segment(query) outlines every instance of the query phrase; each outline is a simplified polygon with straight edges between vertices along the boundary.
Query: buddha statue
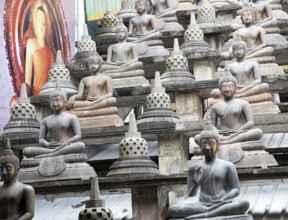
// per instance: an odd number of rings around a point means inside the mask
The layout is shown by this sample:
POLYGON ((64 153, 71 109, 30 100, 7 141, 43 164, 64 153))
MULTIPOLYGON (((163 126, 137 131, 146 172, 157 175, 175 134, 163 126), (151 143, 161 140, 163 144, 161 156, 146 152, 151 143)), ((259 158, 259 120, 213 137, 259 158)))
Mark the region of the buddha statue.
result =
MULTIPOLYGON (((269 28, 274 27, 278 28, 278 23, 277 19, 274 18, 273 15, 270 3, 266 1, 258 0, 252 0, 252 7, 256 9, 256 14, 255 25, 264 28, 269 28)), ((269 30, 266 30, 266 34, 268 31, 269 30)), ((278 32, 279 34, 279 29, 278 32)))
MULTIPOLYGON (((274 51, 274 47, 267 46, 265 29, 264 29, 260 26, 255 25, 254 23, 256 16, 255 8, 247 6, 242 8, 241 15, 241 19, 244 26, 238 30, 233 33, 233 41, 234 41, 239 38, 240 38, 245 42, 247 46, 247 50, 246 59, 257 58, 267 56, 272 56, 274 51)), ((228 53, 228 51, 222 53, 221 56, 225 59, 231 59, 232 53, 231 49, 228 53)))
POLYGON ((138 51, 138 58, 154 57, 153 58, 161 56, 162 57, 169 56, 168 50, 163 47, 163 43, 161 39, 162 35, 158 30, 157 25, 156 19, 153 15, 147 14, 148 5, 148 1, 144 0, 135 0, 135 7, 137 12, 137 16, 136 16, 129 21, 129 31, 127 41, 130 42, 136 43, 138 51))
MULTIPOLYGON (((40 124, 39 143, 42 147, 27 147, 23 149, 22 153, 25 158, 37 159, 38 158, 46 158, 64 155, 75 154, 80 154, 84 153, 85 149, 84 143, 80 142, 81 138, 81 132, 78 118, 74 115, 64 111, 67 98, 66 93, 62 91, 58 86, 49 96, 50 104, 53 114, 43 119, 40 124), (50 140, 48 140, 48 133, 50 136, 50 140)), ((22 166, 24 165, 22 160, 22 166)))
POLYGON ((231 73, 226 71, 223 76, 219 80, 219 88, 221 93, 223 97, 223 101, 219 101, 210 108, 209 112, 211 121, 213 126, 217 126, 217 121, 219 117, 221 123, 220 130, 220 139, 221 145, 242 142, 259 140, 262 136, 262 131, 257 128, 253 128, 254 124, 254 120, 251 108, 248 102, 246 101, 234 98, 237 90, 237 79, 230 74, 231 73))
MULTIPOLYGON (((254 128, 254 119, 251 106, 247 101, 234 97, 237 93, 237 82, 236 78, 232 76, 230 72, 226 70, 219 80, 219 88, 222 98, 217 100, 217 101, 207 112, 204 118, 212 123, 212 125, 219 128, 221 148, 218 155, 219 158, 233 162, 237 168, 260 167, 277 166, 277 163, 274 157, 268 153, 264 151, 265 145, 261 142, 262 130, 258 128, 254 128)), ((200 160, 198 155, 200 155, 198 147, 194 145, 192 139, 190 147, 193 151, 194 156, 191 159, 192 164, 200 160)), ((199 140, 199 136, 196 135, 194 139, 195 143, 200 144, 199 140)), ((257 89, 249 91, 251 93, 261 90, 261 85, 257 89)), ((256 84, 254 88, 257 88, 256 84)))
POLYGON ((147 0, 136 0, 135 5, 136 10, 137 12, 137 16, 136 16, 130 20, 129 25, 129 34, 128 41, 139 42, 141 42, 154 39, 158 39, 161 37, 161 33, 157 31, 157 26, 155 17, 152 15, 147 14, 148 4, 149 3, 145 1, 147 0))
POLYGON ((32 146, 24 148, 22 152, 23 156, 23 160, 21 161, 22 167, 19 172, 19 180, 26 183, 33 182, 64 180, 90 178, 96 175, 94 169, 86 163, 87 159, 87 155, 85 153, 85 144, 79 140, 81 140, 81 131, 78 117, 64 110, 67 99, 66 93, 57 85, 56 89, 49 95, 50 102, 50 106, 53 112, 53 114, 43 119, 40 124, 39 141, 40 146, 32 146), (78 166, 74 166, 76 162, 78 166))
POLYGON ((266 32, 266 34, 271 33, 279 33, 280 31, 279 27, 278 26, 278 21, 274 17, 270 3, 268 1, 256 0, 252 0, 251 3, 247 2, 240 2, 238 3, 241 8, 237 13, 239 14, 236 18, 232 20, 231 27, 236 30, 243 27, 246 24, 242 24, 241 20, 241 15, 243 12, 243 10, 247 10, 244 8, 251 7, 255 10, 255 25, 264 28, 266 32))
MULTIPOLYGON (((252 60, 245 60, 246 48, 246 43, 241 40, 237 40, 233 42, 232 47, 233 54, 236 59, 236 61, 229 64, 225 70, 226 71, 230 71, 232 75, 236 78, 237 82, 237 89, 236 93, 234 97, 247 101, 250 103, 253 113, 253 114, 274 113, 279 113, 279 109, 272 101, 272 94, 268 93, 269 89, 269 85, 266 83, 261 83, 260 69, 258 63, 252 60)), ((212 90, 211 95, 212 93, 215 99, 210 100, 211 104, 217 102, 221 97, 221 92, 217 89, 219 91, 212 90)))
POLYGON ((112 78, 119 78, 133 76, 144 76, 143 66, 142 62, 138 61, 138 55, 137 48, 135 44, 126 42, 128 36, 128 32, 127 28, 120 19, 116 27, 116 35, 118 43, 109 46, 107 56, 107 63, 103 64, 102 70, 105 75, 109 75, 112 78))
POLYGON ((66 110, 75 115, 79 117, 81 127, 119 126, 123 125, 122 119, 117 115, 118 111, 117 107, 114 107, 116 103, 116 98, 112 97, 113 93, 112 81, 111 77, 105 75, 100 72, 102 67, 103 62, 102 58, 99 56, 93 60, 89 61, 89 67, 92 75, 82 78, 79 84, 78 93, 70 97, 66 105, 66 110), (87 90, 87 95, 86 100, 80 100, 84 97, 85 87, 87 90))
POLYGON ((6 148, 3 153, 0 157, 0 168, 1 178, 3 181, 3 185, 0 184, 0 208, 1 210, 0 215, 0 219, 13 219, 32 220, 34 214, 35 190, 29 185, 24 184, 17 181, 17 177, 20 166, 20 162, 17 156, 16 157, 11 149, 9 138, 7 142, 6 148))
POLYGON ((222 217, 237 216, 243 219, 252 219, 250 215, 245 215, 249 208, 249 202, 247 201, 234 199, 240 194, 240 185, 236 168, 231 162, 218 159, 216 155, 219 149, 220 141, 220 137, 216 128, 208 124, 200 134, 199 137, 199 142, 202 154, 204 155, 204 159, 195 163, 188 168, 187 185, 187 197, 183 202, 172 205, 169 208, 169 213, 173 218, 198 219, 204 219, 212 217, 222 217), (195 197, 199 186, 200 188, 199 202, 192 202, 190 197, 195 197))
POLYGON ((152 9, 152 13, 155 17, 157 22, 157 28, 161 33, 169 31, 169 32, 174 31, 182 31, 184 30, 182 26, 178 22, 178 20, 176 16, 176 9, 178 5, 179 5, 178 0, 149 0, 152 9))

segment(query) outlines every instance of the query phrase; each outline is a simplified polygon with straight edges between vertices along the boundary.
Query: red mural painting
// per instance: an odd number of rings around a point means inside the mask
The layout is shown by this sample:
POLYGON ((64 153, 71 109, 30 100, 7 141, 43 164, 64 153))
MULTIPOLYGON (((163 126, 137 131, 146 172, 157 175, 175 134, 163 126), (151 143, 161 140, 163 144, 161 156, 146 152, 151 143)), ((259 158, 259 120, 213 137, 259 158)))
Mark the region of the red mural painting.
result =
POLYGON ((70 60, 70 48, 67 28, 62 8, 61 7, 60 0, 25 0, 6 0, 4 19, 4 36, 6 43, 6 51, 9 62, 9 68, 13 83, 13 85, 16 96, 19 95, 20 91, 21 83, 26 83, 28 96, 34 96, 38 94, 41 88, 48 80, 48 72, 52 64, 55 63, 55 55, 57 50, 61 50, 63 58, 65 63, 68 64, 70 60))

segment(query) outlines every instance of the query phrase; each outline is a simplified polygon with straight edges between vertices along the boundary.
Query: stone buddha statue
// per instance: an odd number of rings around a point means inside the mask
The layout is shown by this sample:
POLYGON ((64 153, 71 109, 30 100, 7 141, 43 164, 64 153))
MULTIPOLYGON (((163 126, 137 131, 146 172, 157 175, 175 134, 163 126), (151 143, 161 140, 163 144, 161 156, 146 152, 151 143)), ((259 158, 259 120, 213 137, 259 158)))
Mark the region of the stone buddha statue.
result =
POLYGON ((253 141, 260 140, 262 136, 262 131, 257 128, 253 128, 254 124, 254 120, 251 108, 247 101, 234 98, 237 90, 237 82, 236 78, 232 76, 229 72, 225 71, 223 76, 219 80, 219 88, 221 93, 223 97, 223 101, 219 101, 210 108, 209 112, 211 121, 214 126, 217 126, 217 121, 219 117, 221 123, 220 130, 221 138, 220 136, 220 141, 222 145, 227 144, 231 144, 240 142, 253 141))
MULTIPOLYGON (((246 43, 240 39, 233 42, 232 47, 233 56, 236 58, 236 61, 231 63, 226 67, 225 71, 230 71, 232 75, 236 78, 237 82, 237 89, 236 93, 234 97, 247 101, 250 103, 252 110, 254 114, 273 113, 279 113, 279 109, 272 101, 272 94, 268 93, 269 89, 269 85, 266 83, 261 83, 260 69, 258 63, 254 61, 245 59, 246 49, 246 43)), ((215 99, 210 100, 211 105, 212 104, 218 101, 221 97, 221 93, 218 88, 211 92, 215 99)))
POLYGON ((178 5, 179 5, 178 0, 149 0, 152 9, 152 13, 155 17, 157 22, 157 29, 162 33, 168 31, 182 31, 184 30, 182 26, 178 23, 178 20, 176 16, 176 9, 178 5))
POLYGON ((251 3, 246 2, 242 3, 243 2, 237 3, 243 8, 238 11, 239 16, 238 14, 235 19, 232 20, 231 26, 236 30, 242 27, 243 27, 244 23, 242 24, 241 20, 242 9, 247 10, 244 8, 248 7, 252 7, 255 11, 255 25, 264 28, 267 34, 270 33, 279 33, 280 31, 279 27, 278 26, 278 21, 274 17, 270 3, 268 1, 256 0, 252 0, 251 3))
POLYGON ((105 75, 100 73, 102 66, 103 62, 102 58, 99 56, 93 60, 89 61, 89 67, 92 75, 82 78, 79 84, 78 94, 71 96, 68 101, 66 105, 66 109, 71 113, 79 117, 81 127, 107 126, 111 126, 113 125, 118 126, 123 125, 122 119, 117 115, 118 111, 117 107, 114 107, 116 103, 116 98, 112 97, 113 91, 112 81, 111 77, 105 75), (87 95, 86 100, 80 100, 84 97, 85 87, 87 90, 87 95), (109 122, 108 117, 112 117, 109 122), (98 125, 96 122, 98 118, 98 125), (101 119, 103 121, 100 123, 101 119))
POLYGON ((64 111, 67 98, 66 93, 58 87, 49 95, 50 104, 53 114, 47 117, 42 120, 40 125, 39 142, 42 147, 27 147, 22 150, 24 158, 29 158, 33 159, 42 158, 52 157, 64 155, 75 154, 80 154, 84 153, 85 149, 84 143, 80 142, 81 138, 81 132, 78 118, 74 115, 64 111), (49 134, 50 139, 47 138, 49 134))
POLYGON ((24 184, 17 181, 17 177, 20 166, 20 162, 18 158, 14 154, 11 148, 9 139, 8 139, 6 148, 3 153, 0 157, 0 168, 1 178, 3 181, 3 185, 0 184, 0 204, 1 210, 0 215, 0 219, 13 219, 32 220, 34 214, 35 190, 29 185, 24 184))
MULTIPOLYGON (((266 29, 266 28, 270 28, 275 27, 278 29, 278 34, 279 32, 278 23, 277 19, 274 18, 273 15, 271 6, 269 2, 260 0, 252 0, 252 8, 253 6, 256 10, 256 14, 255 25, 266 29)), ((266 33, 270 31, 267 29, 266 32, 266 33)), ((275 30, 274 31, 275 33, 275 30)), ((276 31, 277 33, 277 30, 276 31)))
POLYGON ((136 16, 130 20, 129 25, 129 34, 128 41, 139 42, 141 42, 149 40, 158 39, 161 37, 161 33, 157 30, 157 25, 155 17, 152 15, 147 14, 148 4, 149 3, 145 0, 136 0, 135 5, 136 10, 137 12, 137 16, 136 16))
MULTIPOLYGON (((240 38, 246 43, 247 47, 247 52, 246 57, 247 59, 256 58, 267 56, 272 56, 274 51, 274 47, 267 46, 265 29, 264 29, 260 26, 255 25, 254 21, 255 23, 256 13, 254 7, 244 6, 241 12, 241 19, 244 26, 238 30, 233 33, 233 41, 234 41, 239 38, 240 38)), ((232 51, 228 52, 224 52, 221 54, 224 59, 231 59, 232 51)))
POLYGON ((169 22, 173 21, 177 21, 176 12, 175 8, 178 6, 178 0, 149 0, 152 7, 152 14, 155 15, 156 18, 163 18, 165 22, 166 21, 170 21, 169 22))
POLYGON ((118 43, 109 46, 107 56, 107 63, 103 64, 102 69, 104 73, 112 78, 120 78, 132 76, 143 76, 144 74, 143 66, 142 62, 138 61, 138 55, 137 48, 135 44, 126 42, 128 35, 128 31, 126 26, 122 22, 119 18, 119 21, 116 27, 116 35, 118 43))
POLYGON ((202 154, 204 155, 204 159, 195 163, 188 168, 187 185, 187 197, 182 203, 178 203, 169 207, 169 213, 173 218, 198 219, 204 219, 212 217, 225 217, 229 218, 229 216, 239 217, 242 219, 252 219, 250 215, 245 215, 249 208, 249 202, 235 199, 240 193, 240 186, 236 168, 231 162, 218 159, 216 155, 218 151, 220 143, 220 138, 216 128, 208 124, 200 134, 199 137, 199 142, 202 154), (199 202, 192 202, 190 197, 195 197, 199 186, 200 188, 199 202))

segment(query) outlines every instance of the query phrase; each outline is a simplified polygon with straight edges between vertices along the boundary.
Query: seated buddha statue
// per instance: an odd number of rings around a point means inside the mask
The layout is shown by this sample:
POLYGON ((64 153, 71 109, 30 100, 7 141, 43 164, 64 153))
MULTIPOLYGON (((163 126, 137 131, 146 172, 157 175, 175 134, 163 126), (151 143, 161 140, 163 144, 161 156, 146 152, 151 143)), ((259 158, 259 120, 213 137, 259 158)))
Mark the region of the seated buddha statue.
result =
MULTIPOLYGON (((237 40, 239 38, 243 40, 246 43, 247 49, 246 59, 257 58, 267 56, 272 56, 274 51, 273 47, 271 47, 267 46, 266 39, 266 34, 265 30, 261 27, 254 24, 255 18, 256 17, 255 10, 253 7, 249 7, 247 6, 242 8, 241 15, 241 19, 244 26, 238 30, 233 33, 233 41, 237 40)), ((232 53, 231 49, 230 51, 226 51, 221 54, 221 56, 225 59, 231 59, 232 53)))
POLYGON ((118 43, 109 46, 107 56, 107 63, 103 64, 102 69, 104 74, 109 76, 114 79, 115 78, 122 78, 124 77, 144 75, 143 65, 142 62, 138 61, 138 55, 137 48, 135 44, 126 42, 128 35, 128 31, 126 26, 120 20, 116 27, 116 35, 118 43))
POLYGON ((24 158, 45 158, 65 155, 74 154, 80 154, 84 153, 85 149, 85 144, 82 142, 80 142, 81 138, 81 132, 78 118, 76 116, 65 111, 65 103, 67 99, 66 93, 59 88, 57 88, 49 95, 50 104, 53 114, 47 117, 42 120, 40 125, 39 140, 41 147, 27 147, 22 150, 24 158))
POLYGON ((136 16, 130 20, 129 25, 129 36, 127 40, 127 41, 140 42, 151 40, 157 40, 161 37, 161 33, 157 31, 157 25, 155 17, 152 15, 147 14, 148 4, 149 3, 145 0, 136 0, 135 5, 135 6, 137 12, 137 16, 136 16))
MULTIPOLYGON (((261 79, 259 65, 257 62, 250 60, 245 60, 246 48, 246 43, 240 39, 233 42, 232 47, 232 51, 233 55, 236 59, 236 62, 230 63, 227 67, 231 73, 235 77, 237 81, 237 89, 236 93, 234 97, 242 99, 247 101, 251 104, 252 103, 257 103, 267 101, 272 101, 272 96, 269 92, 268 94, 269 86, 267 83, 261 83, 261 79)), ((217 92, 213 90, 214 97, 216 100, 211 100, 210 99, 211 103, 215 103, 217 99, 221 98, 221 91, 217 92)))
POLYGON ((273 18, 273 15, 270 3, 266 1, 258 0, 252 0, 252 8, 253 6, 256 10, 256 14, 255 25, 263 28, 278 27, 278 23, 277 19, 273 18))
POLYGON ((112 97, 113 91, 112 81, 111 77, 105 75, 100 73, 102 66, 103 62, 102 58, 99 56, 93 60, 89 61, 89 67, 92 75, 82 78, 79 84, 78 93, 70 97, 66 105, 66 110, 75 115, 79 117, 81 127, 86 127, 102 126, 100 125, 107 126, 114 125, 114 122, 119 125, 123 125, 123 121, 117 116, 118 110, 115 106, 116 102, 116 98, 112 97), (106 118, 106 123, 102 124, 98 121, 98 125, 96 122, 101 116, 104 121, 105 120, 102 116, 105 116, 106 118), (82 100, 84 95, 85 87, 87 91, 87 95, 86 100, 82 100), (109 123, 108 117, 110 116, 113 115, 113 122, 109 123))
POLYGON ((159 18, 163 18, 165 22, 177 22, 176 12, 175 8, 176 8, 178 4, 178 0, 149 0, 152 7, 152 14, 155 15, 156 19, 159 18))
POLYGON ((213 126, 217 126, 217 120, 220 119, 221 126, 220 127, 220 132, 221 136, 220 139, 221 145, 228 144, 243 142, 260 140, 262 136, 262 131, 257 128, 253 128, 254 124, 254 120, 251 108, 248 102, 244 100, 234 98, 237 90, 237 82, 236 78, 232 76, 229 72, 225 72, 225 73, 219 80, 219 88, 221 93, 223 97, 223 100, 218 102, 211 107, 209 111, 209 115, 213 126))
POLYGON ((210 124, 205 126, 203 131, 199 135, 199 143, 204 159, 193 164, 189 167, 187 177, 187 197, 183 202, 172 205, 169 208, 170 215, 174 218, 195 219, 204 219, 214 217, 222 217, 235 216, 239 217, 247 212, 249 208, 249 202, 244 200, 238 200, 236 199, 240 192, 240 186, 236 168, 233 163, 223 160, 217 158, 217 154, 220 144, 219 135, 216 128, 212 127, 210 124), (190 197, 194 197, 199 187, 200 187, 199 202, 192 202, 190 197))
POLYGON ((17 177, 20 166, 20 162, 17 156, 15 156, 11 148, 9 140, 8 139, 6 148, 0 156, 0 170, 1 178, 3 181, 2 185, 0 181, 0 204, 1 210, 0 215, 0 219, 16 219, 29 220, 33 219, 34 214, 35 192, 33 187, 29 185, 18 182, 17 177))
POLYGON ((161 33, 168 32, 173 32, 182 31, 184 30, 182 26, 178 22, 178 20, 176 14, 176 9, 179 4, 178 0, 149 0, 152 9, 152 13, 155 17, 157 22, 157 28, 161 33))

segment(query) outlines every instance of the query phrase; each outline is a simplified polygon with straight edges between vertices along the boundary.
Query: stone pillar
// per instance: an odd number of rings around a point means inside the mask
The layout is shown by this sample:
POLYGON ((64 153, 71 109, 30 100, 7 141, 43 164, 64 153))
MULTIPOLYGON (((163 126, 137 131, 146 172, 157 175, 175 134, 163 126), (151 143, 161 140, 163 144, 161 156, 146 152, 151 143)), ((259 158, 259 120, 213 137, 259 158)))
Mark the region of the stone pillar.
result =
POLYGON ((163 187, 157 186, 154 186, 150 187, 146 187, 134 189, 132 189, 132 201, 133 219, 142 220, 153 219, 161 220, 165 220, 169 218, 168 209, 168 194, 167 190, 163 187))
POLYGON ((216 65, 213 60, 202 60, 198 61, 194 61, 193 64, 193 70, 196 81, 203 80, 205 80, 216 79, 215 75, 216 69, 216 65))
POLYGON ((198 94, 197 93, 187 92, 179 93, 175 94, 176 106, 176 112, 179 117, 180 117, 180 121, 193 121, 202 120, 203 116, 203 108, 202 101, 198 94))
POLYGON ((162 175, 178 174, 182 172, 185 168, 186 170, 186 164, 188 159, 189 149, 188 151, 189 143, 189 137, 182 134, 171 134, 167 135, 159 135, 158 140, 158 146, 159 154, 158 158, 159 162, 159 170, 162 175))

